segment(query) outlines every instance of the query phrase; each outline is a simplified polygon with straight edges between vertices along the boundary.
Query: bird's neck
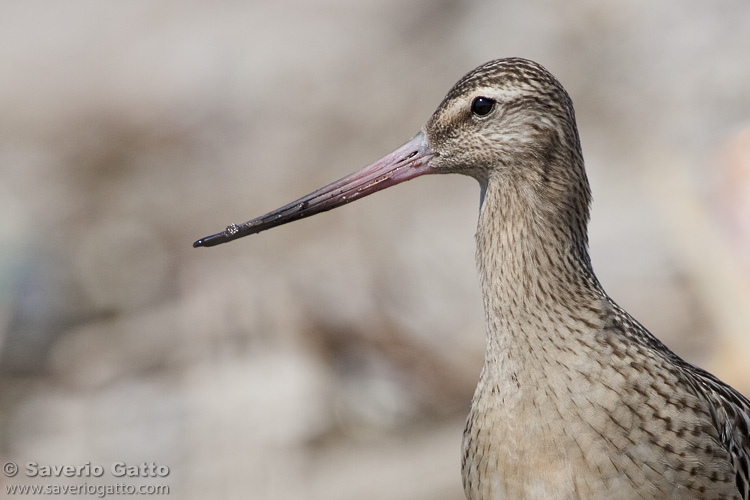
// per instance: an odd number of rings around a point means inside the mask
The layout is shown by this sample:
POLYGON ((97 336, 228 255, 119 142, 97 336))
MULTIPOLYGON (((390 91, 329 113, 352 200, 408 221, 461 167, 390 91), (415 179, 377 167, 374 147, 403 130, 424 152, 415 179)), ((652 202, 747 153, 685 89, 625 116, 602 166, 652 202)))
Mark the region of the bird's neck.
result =
MULTIPOLYGON (((492 179, 482 185, 482 198, 477 235, 477 259, 487 323, 487 347, 485 371, 492 370, 500 378, 508 377, 531 365, 548 363, 558 350, 565 350, 576 344, 574 337, 593 330, 585 327, 600 324, 606 304, 605 296, 592 271, 587 251, 585 218, 577 217, 567 220, 563 210, 546 210, 524 187, 492 179)), ((543 371, 549 367, 539 366, 543 371)))

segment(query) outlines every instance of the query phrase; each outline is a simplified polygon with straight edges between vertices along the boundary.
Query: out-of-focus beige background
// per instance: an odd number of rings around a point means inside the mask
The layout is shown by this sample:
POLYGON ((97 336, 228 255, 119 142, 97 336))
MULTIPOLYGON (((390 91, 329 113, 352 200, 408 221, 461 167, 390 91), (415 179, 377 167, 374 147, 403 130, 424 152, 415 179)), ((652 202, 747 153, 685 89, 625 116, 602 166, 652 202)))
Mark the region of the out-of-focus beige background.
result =
MULTIPOLYGON (((457 79, 480 63, 497 57, 524 56, 541 62, 561 80, 574 99, 594 200, 590 239, 594 265, 608 293, 676 351, 746 393, 750 393, 750 4, 743 0, 670 0, 659 2, 531 1, 257 0, 252 2, 154 1, 3 2, 0 14, 0 461, 48 464, 157 463, 171 468, 168 478, 125 480, 124 484, 169 484, 172 499, 460 499, 459 447, 464 420, 482 362, 484 323, 473 259, 478 190, 472 179, 446 176, 421 178, 338 210, 212 249, 192 249, 193 240, 273 209, 378 158, 413 136, 457 79)), ((22 474, 2 484, 113 483, 112 477, 31 480, 22 474)))

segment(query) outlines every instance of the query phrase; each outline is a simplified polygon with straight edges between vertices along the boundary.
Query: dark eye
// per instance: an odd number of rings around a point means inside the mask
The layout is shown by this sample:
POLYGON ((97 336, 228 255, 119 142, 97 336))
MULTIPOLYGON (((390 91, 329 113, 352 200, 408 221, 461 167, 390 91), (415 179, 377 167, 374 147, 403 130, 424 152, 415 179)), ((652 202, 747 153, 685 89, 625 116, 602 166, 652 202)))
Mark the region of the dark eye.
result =
POLYGON ((471 112, 479 116, 484 116, 490 113, 494 107, 496 100, 486 97, 478 97, 473 100, 471 107, 471 112))

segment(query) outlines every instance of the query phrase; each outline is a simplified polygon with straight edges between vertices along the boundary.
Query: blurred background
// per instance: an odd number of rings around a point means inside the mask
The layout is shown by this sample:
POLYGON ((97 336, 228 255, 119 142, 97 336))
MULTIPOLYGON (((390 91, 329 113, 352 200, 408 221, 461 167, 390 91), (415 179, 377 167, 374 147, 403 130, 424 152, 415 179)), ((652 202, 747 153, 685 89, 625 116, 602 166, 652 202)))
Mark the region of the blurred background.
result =
POLYGON ((422 126, 452 84, 474 67, 496 57, 523 56, 540 62, 559 78, 574 99, 594 200, 590 233, 592 260, 608 293, 685 359, 705 367, 746 394, 750 394, 750 4, 744 0, 574 1, 256 0, 252 2, 160 1, 2 2, 0 11, 0 460, 54 464, 154 463, 167 465, 173 499, 463 499, 459 469, 461 432, 482 363, 484 343, 483 313, 474 266, 474 235, 479 195, 475 181, 454 175, 422 178, 335 211, 213 249, 192 249, 193 240, 266 212, 361 167, 404 143, 422 126))

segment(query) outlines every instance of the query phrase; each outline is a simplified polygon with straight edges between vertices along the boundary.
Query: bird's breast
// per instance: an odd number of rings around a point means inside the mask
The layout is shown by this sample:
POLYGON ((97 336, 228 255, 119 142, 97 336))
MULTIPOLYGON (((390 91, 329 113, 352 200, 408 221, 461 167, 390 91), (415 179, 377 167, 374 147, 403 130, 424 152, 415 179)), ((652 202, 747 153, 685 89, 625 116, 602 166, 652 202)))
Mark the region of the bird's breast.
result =
POLYGON ((715 460, 716 445, 709 454, 699 455, 697 451, 711 449, 717 437, 711 435, 711 425, 706 416, 693 410, 701 405, 697 396, 689 394, 673 397, 679 374, 660 360, 623 343, 620 348, 600 335, 581 339, 588 347, 569 345, 556 353, 552 344, 507 345, 504 351, 489 352, 474 397, 463 440, 462 468, 465 492, 469 500, 574 499, 620 500, 641 499, 702 499, 697 481, 701 475, 729 476, 728 461, 715 460), (648 360, 659 369, 646 370, 634 368, 633 359, 648 360), (717 470, 696 475, 695 463, 717 470), (675 458, 667 463, 661 453, 675 458))

